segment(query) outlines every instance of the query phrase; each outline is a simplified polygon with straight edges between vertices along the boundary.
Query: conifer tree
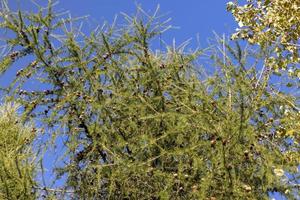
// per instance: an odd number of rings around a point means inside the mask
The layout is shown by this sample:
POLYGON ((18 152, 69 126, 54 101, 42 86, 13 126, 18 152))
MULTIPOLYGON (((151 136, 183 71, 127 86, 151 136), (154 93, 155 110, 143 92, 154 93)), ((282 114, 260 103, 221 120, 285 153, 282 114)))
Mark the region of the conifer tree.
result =
POLYGON ((198 58, 204 55, 202 50, 186 50, 186 44, 168 47, 164 50, 155 51, 151 46, 153 40, 169 28, 168 20, 162 22, 156 10, 152 16, 139 8, 136 16, 123 15, 127 24, 107 25, 93 31, 88 35, 84 35, 76 25, 76 20, 66 17, 61 20, 62 14, 54 12, 51 0, 46 8, 41 6, 38 13, 15 12, 10 10, 7 2, 2 0, 1 31, 9 32, 6 41, 10 51, 2 57, 1 68, 3 72, 10 69, 18 61, 23 66, 16 74, 9 87, 5 89, 10 97, 18 101, 24 107, 23 120, 34 119, 41 123, 50 140, 62 139, 65 149, 63 163, 53 169, 57 179, 66 178, 63 188, 44 188, 46 196, 59 199, 232 199, 268 199, 268 192, 277 191, 285 194, 292 199, 297 192, 295 180, 286 179, 287 173, 297 176, 297 166, 299 162, 299 137, 296 138, 297 124, 286 120, 288 116, 299 120, 299 112, 293 112, 297 108, 293 96, 279 92, 270 81, 270 71, 260 73, 256 70, 260 59, 266 56, 263 51, 254 55, 251 50, 244 49, 237 43, 235 47, 230 45, 223 39, 217 39, 218 44, 208 52, 212 62, 203 68, 197 64, 198 58), (44 86, 35 90, 26 90, 25 85, 29 80, 44 86), (249 56, 257 61, 251 66, 249 56), (213 72, 208 70, 214 66, 213 72))

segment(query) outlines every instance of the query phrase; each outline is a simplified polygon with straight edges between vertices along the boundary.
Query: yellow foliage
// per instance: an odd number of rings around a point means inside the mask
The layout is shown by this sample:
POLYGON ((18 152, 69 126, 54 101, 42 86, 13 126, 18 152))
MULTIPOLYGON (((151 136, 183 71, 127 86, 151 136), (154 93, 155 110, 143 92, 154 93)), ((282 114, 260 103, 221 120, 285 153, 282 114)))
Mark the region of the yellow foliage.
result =
POLYGON ((228 10, 232 12, 237 22, 240 27, 235 34, 232 35, 233 39, 240 38, 246 39, 251 43, 266 46, 274 45, 277 53, 277 58, 286 58, 284 63, 277 63, 273 68, 285 69, 288 63, 300 63, 299 50, 300 27, 299 23, 300 19, 300 0, 256 0, 254 1, 249 1, 244 5, 240 6, 230 1, 227 5, 228 10))

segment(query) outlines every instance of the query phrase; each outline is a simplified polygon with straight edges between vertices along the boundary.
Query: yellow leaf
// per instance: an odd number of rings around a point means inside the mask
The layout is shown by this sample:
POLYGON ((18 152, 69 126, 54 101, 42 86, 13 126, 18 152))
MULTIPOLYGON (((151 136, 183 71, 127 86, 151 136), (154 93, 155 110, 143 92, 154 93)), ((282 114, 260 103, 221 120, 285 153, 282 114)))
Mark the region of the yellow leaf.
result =
POLYGON ((274 172, 276 176, 280 176, 280 177, 284 175, 284 170, 282 169, 274 169, 274 172))

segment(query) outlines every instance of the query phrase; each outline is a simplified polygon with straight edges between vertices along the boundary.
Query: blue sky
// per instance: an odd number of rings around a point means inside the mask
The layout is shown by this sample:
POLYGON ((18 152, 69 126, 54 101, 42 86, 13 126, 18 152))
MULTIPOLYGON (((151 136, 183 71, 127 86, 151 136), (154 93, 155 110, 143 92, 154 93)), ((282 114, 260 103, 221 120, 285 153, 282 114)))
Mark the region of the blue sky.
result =
MULTIPOLYGON (((228 35, 234 31, 236 25, 232 16, 229 12, 226 11, 226 4, 229 0, 210 0, 206 1, 196 0, 189 0, 185 1, 179 0, 103 0, 61 0, 56 7, 59 10, 69 10, 72 16, 76 17, 88 15, 92 23, 91 27, 97 23, 102 24, 103 20, 112 21, 115 15, 119 15, 122 11, 128 14, 134 14, 138 3, 146 11, 154 11, 159 3, 161 13, 165 14, 172 19, 171 24, 179 28, 167 32, 163 37, 166 42, 171 41, 174 37, 180 43, 190 38, 195 38, 198 33, 200 36, 201 46, 205 47, 207 38, 209 37, 213 37, 213 31, 214 31, 220 34, 226 33, 224 34, 228 35)), ((32 5, 29 0, 8 1, 13 8, 19 7, 22 9, 32 9, 32 5)), ((45 1, 36 1, 39 2, 47 2, 45 1)))
MULTIPOLYGON (((208 46, 207 39, 214 36, 213 31, 221 35, 225 33, 228 37, 233 32, 237 26, 231 14, 226 11, 226 3, 230 0, 208 0, 206 1, 200 0, 138 0, 66 0, 61 0, 55 8, 59 10, 69 10, 73 17, 77 17, 87 15, 89 15, 91 29, 98 24, 102 24, 105 20, 110 22, 114 19, 115 15, 119 15, 122 11, 128 14, 134 14, 138 3, 146 11, 154 11, 159 3, 161 13, 166 13, 168 17, 172 18, 171 25, 178 27, 179 28, 170 30, 161 37, 166 43, 170 44, 175 37, 178 44, 183 42, 188 39, 193 38, 194 43, 197 35, 199 35, 201 47, 205 47, 208 46)), ((23 0, 15 1, 9 0, 10 5, 14 8, 20 7, 23 10, 32 10, 32 5, 29 0, 23 0)), ((282 199, 275 195, 274 197, 276 200, 282 199)), ((43 1, 35 0, 38 2, 47 2, 43 1)))
POLYGON ((117 14, 121 12, 129 13, 134 13, 135 11, 136 4, 140 4, 145 11, 154 11, 159 3, 162 13, 169 13, 168 16, 172 18, 172 24, 181 28, 179 30, 175 30, 167 35, 175 37, 180 41, 195 36, 198 32, 203 40, 204 39, 212 35, 212 31, 222 32, 230 27, 234 27, 234 21, 230 13, 226 12, 226 0, 211 0, 207 1, 191 0, 187 1, 177 0, 142 0, 138 1, 128 0, 91 0, 87 1, 79 0, 65 0, 61 2, 61 6, 67 10, 71 10, 72 14, 79 16, 86 15, 90 15, 92 19, 101 20, 105 19, 110 21, 117 14))

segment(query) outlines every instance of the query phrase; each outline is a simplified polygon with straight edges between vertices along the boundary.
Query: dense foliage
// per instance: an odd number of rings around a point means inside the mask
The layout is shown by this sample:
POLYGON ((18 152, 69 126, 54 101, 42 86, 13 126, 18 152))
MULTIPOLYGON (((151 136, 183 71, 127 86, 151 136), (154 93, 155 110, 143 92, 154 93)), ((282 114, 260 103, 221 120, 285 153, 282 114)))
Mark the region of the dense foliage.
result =
POLYGON ((0 109, 0 178, 0 199, 35 199, 34 186, 36 185, 34 180, 35 172, 35 165, 33 159, 33 153, 31 150, 31 144, 35 136, 35 130, 29 126, 22 124, 20 118, 16 115, 16 111, 17 107, 8 104, 6 105, 2 105, 0 109))
POLYGON ((5 34, 8 53, 2 57, 0 68, 3 73, 18 63, 21 68, 16 74, 9 87, 5 88, 8 96, 23 105, 23 120, 38 120, 43 130, 36 135, 48 136, 49 140, 62 139, 65 149, 63 160, 54 170, 57 180, 66 178, 63 188, 50 188, 44 184, 42 190, 32 190, 45 197, 55 199, 207 199, 268 199, 268 192, 278 191, 293 199, 299 192, 296 185, 299 174, 297 167, 299 163, 299 114, 294 97, 277 90, 270 81, 272 74, 270 70, 259 72, 260 59, 264 59, 266 55, 264 51, 256 53, 250 49, 244 49, 237 43, 232 47, 223 39, 217 39, 216 46, 205 53, 210 55, 212 61, 203 67, 198 64, 199 58, 208 56, 201 50, 188 51, 185 44, 158 50, 151 49, 151 42, 170 27, 167 21, 163 22, 156 12, 151 16, 140 9, 136 16, 124 16, 125 24, 111 26, 107 25, 93 31, 88 35, 84 35, 76 25, 76 21, 53 11, 51 1, 46 9, 41 6, 38 13, 14 12, 9 9, 6 2, 2 1, 1 21, 0 28, 5 34), (41 86, 32 91, 25 88, 29 81, 41 86), (294 179, 286 178, 293 175, 294 179))

